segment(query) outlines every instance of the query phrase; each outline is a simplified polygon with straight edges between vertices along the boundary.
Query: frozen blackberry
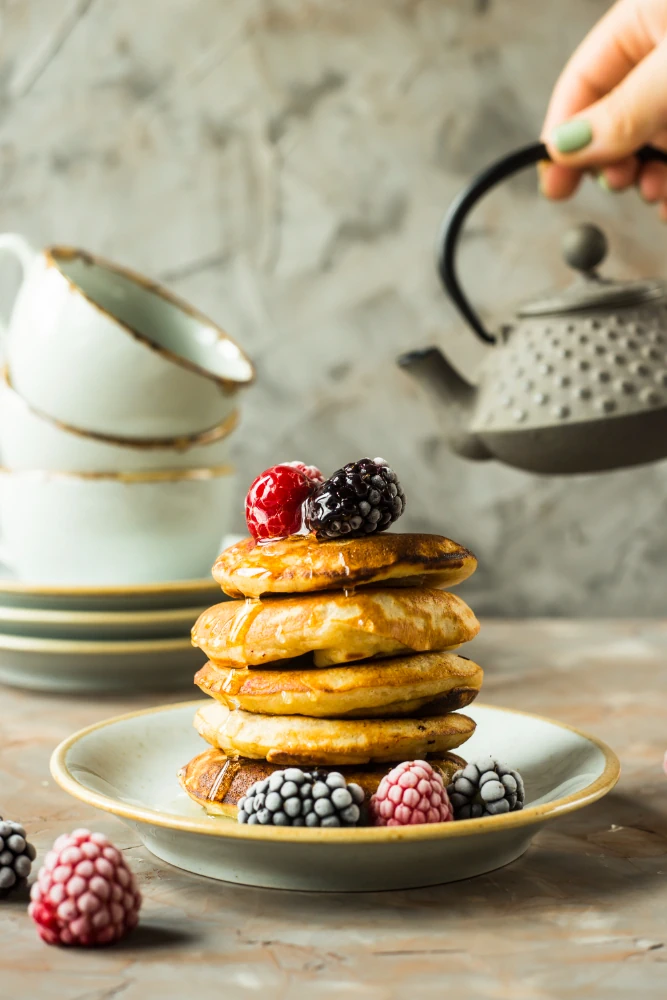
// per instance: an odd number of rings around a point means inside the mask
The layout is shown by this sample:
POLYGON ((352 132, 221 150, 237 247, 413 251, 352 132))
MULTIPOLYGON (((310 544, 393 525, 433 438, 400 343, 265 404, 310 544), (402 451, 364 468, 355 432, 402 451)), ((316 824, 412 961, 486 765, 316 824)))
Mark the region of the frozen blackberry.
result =
POLYGON ((447 790, 457 820, 497 815, 523 809, 525 799, 525 792, 523 780, 519 772, 490 757, 471 762, 464 768, 455 773, 447 790))
POLYGON ((30 873, 32 863, 35 859, 36 853, 34 846, 27 842, 25 828, 16 822, 4 820, 0 816, 0 891, 8 890, 25 880, 30 873))
POLYGON ((355 826, 360 818, 360 806, 364 800, 364 793, 360 786, 353 783, 348 784, 343 775, 337 772, 324 773, 316 772, 306 772, 298 768, 288 768, 276 771, 268 778, 255 782, 238 802, 238 822, 251 825, 327 827, 355 826))
POLYGON ((306 502, 306 525, 320 539, 361 536, 387 529, 405 510, 405 495, 396 475, 382 458, 366 458, 350 463, 337 471, 314 491, 306 502))
POLYGON ((357 826, 361 815, 360 807, 364 801, 365 797, 362 787, 354 783, 348 783, 340 772, 324 773, 316 771, 311 773, 313 802, 312 811, 305 816, 305 826, 338 827, 357 826))

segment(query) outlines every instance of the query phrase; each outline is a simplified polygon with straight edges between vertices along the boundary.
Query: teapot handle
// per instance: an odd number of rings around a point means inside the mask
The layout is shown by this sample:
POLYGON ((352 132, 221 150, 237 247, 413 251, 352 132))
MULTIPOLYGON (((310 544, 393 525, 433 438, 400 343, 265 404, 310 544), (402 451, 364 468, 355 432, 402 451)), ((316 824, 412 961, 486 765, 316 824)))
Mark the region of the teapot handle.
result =
MULTIPOLYGON (((456 254, 459 236, 467 216, 477 201, 496 185, 516 172, 542 160, 551 160, 545 143, 538 142, 523 147, 507 155, 485 169, 460 193, 451 205, 443 222, 438 243, 438 269, 442 282, 452 301, 480 339, 489 344, 495 344, 496 338, 485 329, 484 325, 466 297, 459 283, 456 271, 456 254)), ((640 148, 635 155, 642 163, 654 160, 667 164, 667 153, 653 146, 647 145, 640 148)))

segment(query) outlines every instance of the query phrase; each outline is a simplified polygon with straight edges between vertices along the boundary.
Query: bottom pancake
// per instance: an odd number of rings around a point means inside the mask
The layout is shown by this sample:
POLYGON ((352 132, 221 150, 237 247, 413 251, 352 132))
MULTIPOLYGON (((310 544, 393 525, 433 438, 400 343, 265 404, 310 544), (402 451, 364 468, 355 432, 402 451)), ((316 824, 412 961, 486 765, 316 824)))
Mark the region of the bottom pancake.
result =
POLYGON ((230 711, 220 703, 202 705, 195 715, 194 726, 202 737, 211 745, 224 751, 228 756, 267 760, 272 763, 303 765, 350 765, 401 761, 446 753, 464 743, 474 732, 476 726, 470 718, 458 713, 431 715, 422 718, 360 719, 317 719, 300 716, 280 716, 260 715, 239 710, 230 711))
POLYGON ((208 663, 195 675, 195 682, 202 691, 232 710, 237 709, 253 713, 273 715, 300 715, 322 718, 365 718, 434 714, 438 715, 464 708, 477 696, 483 680, 482 668, 467 658, 446 652, 430 652, 337 667, 294 669, 259 669, 245 670, 208 663))
MULTIPOLYGON (((252 784, 267 777, 282 766, 262 761, 243 758, 233 759, 227 757, 223 751, 216 749, 208 749, 195 757, 178 772, 180 784, 191 799, 205 809, 210 815, 236 818, 238 801, 245 795, 252 784)), ((394 764, 379 764, 360 768, 342 768, 341 772, 348 782, 354 782, 363 787, 367 801, 376 790, 382 778, 394 764)), ((454 754, 445 754, 444 756, 429 758, 430 765, 442 776, 445 787, 449 784, 455 772, 466 766, 466 762, 454 754)))

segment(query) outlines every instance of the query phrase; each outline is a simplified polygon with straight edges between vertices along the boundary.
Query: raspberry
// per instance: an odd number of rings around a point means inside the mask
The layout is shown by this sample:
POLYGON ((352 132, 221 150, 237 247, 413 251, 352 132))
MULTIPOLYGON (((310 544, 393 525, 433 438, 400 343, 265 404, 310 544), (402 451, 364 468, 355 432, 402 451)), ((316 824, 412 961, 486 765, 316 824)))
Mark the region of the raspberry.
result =
POLYGON ((371 824, 377 826, 398 826, 453 821, 453 811, 441 776, 426 761, 416 760, 401 763, 383 777, 376 793, 372 796, 369 808, 371 824))
POLYGON ((107 944, 118 940, 137 925, 141 900, 134 876, 120 853, 103 834, 78 829, 57 839, 47 856, 32 889, 28 912, 37 925, 39 935, 47 944, 90 946, 107 944))
POLYGON ((291 461, 293 462, 280 463, 296 469, 301 472, 313 482, 317 484, 322 484, 325 480, 323 474, 316 466, 309 466, 297 461, 291 461))
POLYGON ((289 465, 281 464, 267 470, 257 477, 251 486, 246 498, 245 511, 248 528, 252 536, 257 540, 283 537, 299 533, 303 524, 303 505, 314 488, 314 484, 302 471, 289 465))

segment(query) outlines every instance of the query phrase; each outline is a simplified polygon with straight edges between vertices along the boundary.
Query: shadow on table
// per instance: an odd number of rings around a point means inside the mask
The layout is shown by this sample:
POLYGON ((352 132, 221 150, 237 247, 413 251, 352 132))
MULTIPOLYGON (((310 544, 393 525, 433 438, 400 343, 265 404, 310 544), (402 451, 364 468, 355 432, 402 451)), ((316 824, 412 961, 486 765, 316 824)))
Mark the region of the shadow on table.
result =
POLYGON ((137 952, 146 951, 172 950, 181 947, 191 945, 198 941, 198 935, 181 928, 163 926, 158 924, 152 924, 149 917, 143 918, 131 935, 114 944, 113 949, 114 953, 125 951, 137 952))

